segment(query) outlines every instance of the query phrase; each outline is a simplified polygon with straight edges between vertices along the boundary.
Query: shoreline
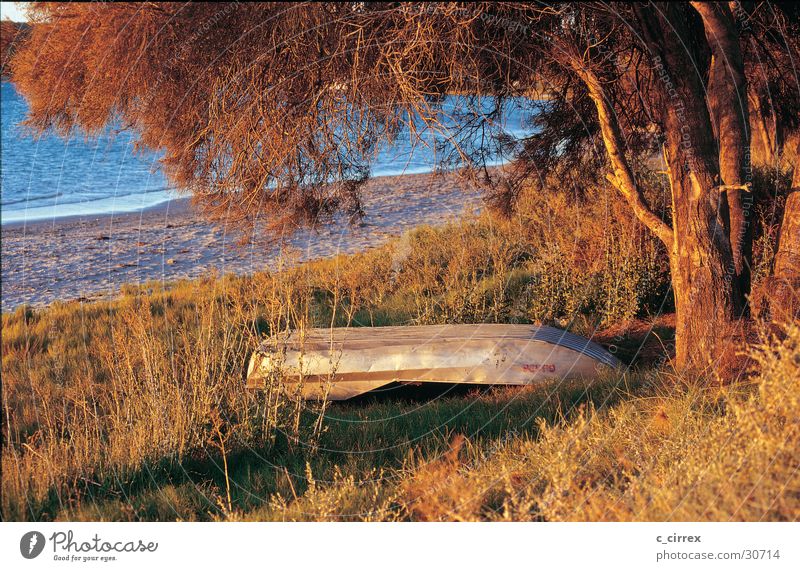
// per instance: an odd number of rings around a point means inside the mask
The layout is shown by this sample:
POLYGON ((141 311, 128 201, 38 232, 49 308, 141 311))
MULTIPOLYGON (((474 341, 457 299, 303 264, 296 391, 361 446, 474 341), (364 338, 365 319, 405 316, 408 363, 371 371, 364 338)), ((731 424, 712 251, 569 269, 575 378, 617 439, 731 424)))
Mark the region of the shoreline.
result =
POLYGON ((3 231, 15 229, 38 227, 43 225, 50 226, 85 221, 100 223, 103 219, 114 218, 120 218, 132 216, 139 216, 161 210, 166 210, 171 208, 186 209, 191 207, 191 196, 180 196, 135 210, 114 212, 104 212, 84 214, 73 214, 51 218, 38 218, 30 220, 16 220, 2 223, 0 227, 3 231))
POLYGON ((1 225, 2 231, 25 229, 38 230, 44 227, 53 228, 60 225, 66 225, 74 223, 85 223, 100 224, 111 219, 123 220, 133 217, 139 218, 161 212, 167 213, 170 209, 181 213, 191 209, 191 197, 183 196, 163 201, 134 211, 109 212, 86 214, 73 214, 52 218, 40 218, 23 221, 9 221, 1 225))
POLYGON ((455 173, 444 174, 424 173, 371 178, 364 188, 363 199, 366 216, 360 224, 350 225, 340 216, 332 223, 314 230, 302 229, 290 237, 272 243, 257 239, 245 246, 239 245, 237 233, 203 219, 188 197, 180 197, 133 212, 70 216, 48 220, 11 222, 2 225, 2 312, 14 311, 19 305, 44 306, 56 301, 92 301, 114 298, 124 284, 140 284, 153 280, 168 282, 184 279, 195 279, 214 271, 227 274, 245 275, 274 268, 283 246, 298 252, 298 262, 361 251, 380 244, 414 227, 425 224, 438 225, 481 207, 481 191, 470 187, 455 173))

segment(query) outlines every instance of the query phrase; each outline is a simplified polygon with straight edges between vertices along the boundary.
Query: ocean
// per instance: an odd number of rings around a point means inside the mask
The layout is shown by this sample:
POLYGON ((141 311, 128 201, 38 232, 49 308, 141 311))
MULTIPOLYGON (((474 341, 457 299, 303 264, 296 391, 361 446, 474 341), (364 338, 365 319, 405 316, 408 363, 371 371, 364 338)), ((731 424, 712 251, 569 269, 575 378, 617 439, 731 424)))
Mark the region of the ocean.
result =
MULTIPOLYGON (((0 95, 0 217, 3 223, 53 219, 67 216, 133 212, 173 199, 179 195, 169 184, 159 165, 160 152, 134 152, 135 135, 124 131, 111 133, 89 140, 79 135, 66 140, 51 134, 36 138, 26 134, 20 124, 27 111, 27 104, 11 83, 3 80, 0 95)), ((372 166, 372 176, 385 176, 431 172, 440 162, 433 143, 447 137, 447 132, 425 135, 426 144, 412 146, 408 133, 400 133, 391 146, 381 149, 372 166)), ((530 104, 523 100, 510 100, 506 105, 502 122, 487 132, 475 131, 473 142, 484 141, 501 131, 516 137, 523 136, 531 132, 525 121, 530 114, 530 104)), ((463 107, 458 99, 449 96, 442 106, 444 125, 456 123, 449 113, 463 107)), ((510 158, 494 151, 487 159, 489 164, 501 164, 510 158)))

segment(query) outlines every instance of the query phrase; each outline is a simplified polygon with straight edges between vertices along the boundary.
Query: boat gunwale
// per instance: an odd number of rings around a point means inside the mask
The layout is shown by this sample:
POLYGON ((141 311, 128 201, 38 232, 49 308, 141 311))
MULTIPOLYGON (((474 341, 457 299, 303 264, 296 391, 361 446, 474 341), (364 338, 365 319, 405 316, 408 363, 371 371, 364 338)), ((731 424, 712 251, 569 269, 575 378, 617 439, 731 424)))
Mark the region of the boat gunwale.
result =
POLYGON ((372 348, 352 346, 361 343, 377 343, 379 338, 382 348, 413 350, 430 345, 496 340, 496 345, 506 342, 522 342, 542 343, 567 349, 594 359, 613 368, 618 368, 623 365, 617 358, 595 342, 570 332, 552 327, 527 324, 448 324, 440 325, 369 327, 312 328, 301 331, 296 330, 284 336, 274 335, 260 345, 257 353, 267 356, 282 350, 308 354, 317 352, 332 351, 339 353, 346 351, 364 351, 372 348), (418 339, 424 331, 443 331, 443 334, 431 335, 423 342, 418 339), (478 333, 470 336, 453 334, 470 328, 478 333), (490 334, 489 329, 515 334, 490 334), (398 336, 386 335, 398 331, 406 333, 398 336))

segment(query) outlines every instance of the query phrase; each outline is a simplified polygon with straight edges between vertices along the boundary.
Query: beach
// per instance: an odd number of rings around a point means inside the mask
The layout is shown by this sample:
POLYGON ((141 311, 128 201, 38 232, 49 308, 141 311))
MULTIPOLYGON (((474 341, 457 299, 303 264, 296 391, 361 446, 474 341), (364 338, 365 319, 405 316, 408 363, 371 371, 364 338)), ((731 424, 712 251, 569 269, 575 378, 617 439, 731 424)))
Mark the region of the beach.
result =
POLYGON ((241 245, 239 233, 221 223, 209 224, 188 198, 175 199, 139 212, 58 218, 41 221, 5 224, 2 228, 2 311, 11 311, 23 304, 41 306, 60 300, 93 301, 117 296, 123 284, 140 284, 153 280, 166 282, 200 277, 211 273, 243 275, 275 268, 282 253, 289 249, 296 262, 361 251, 380 244, 418 225, 441 224, 481 208, 480 192, 454 174, 415 174, 372 178, 366 185, 363 196, 366 218, 351 225, 344 218, 314 230, 304 229, 285 239, 270 241, 257 233, 249 244, 241 245))

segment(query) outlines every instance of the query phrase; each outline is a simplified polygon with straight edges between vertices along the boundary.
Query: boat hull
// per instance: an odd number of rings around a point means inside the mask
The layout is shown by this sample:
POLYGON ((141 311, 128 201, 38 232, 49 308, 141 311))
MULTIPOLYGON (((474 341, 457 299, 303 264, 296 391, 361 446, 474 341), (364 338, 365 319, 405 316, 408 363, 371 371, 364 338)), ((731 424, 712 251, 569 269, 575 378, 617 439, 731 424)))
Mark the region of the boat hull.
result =
POLYGON ((312 329, 302 333, 295 333, 283 339, 272 337, 252 356, 248 370, 247 387, 253 389, 264 388, 271 383, 279 383, 287 392, 309 399, 345 400, 396 382, 425 383, 463 383, 481 385, 544 385, 560 379, 581 377, 593 378, 603 371, 619 367, 620 363, 602 348, 586 339, 554 328, 525 325, 480 324, 406 327, 312 329))

